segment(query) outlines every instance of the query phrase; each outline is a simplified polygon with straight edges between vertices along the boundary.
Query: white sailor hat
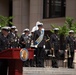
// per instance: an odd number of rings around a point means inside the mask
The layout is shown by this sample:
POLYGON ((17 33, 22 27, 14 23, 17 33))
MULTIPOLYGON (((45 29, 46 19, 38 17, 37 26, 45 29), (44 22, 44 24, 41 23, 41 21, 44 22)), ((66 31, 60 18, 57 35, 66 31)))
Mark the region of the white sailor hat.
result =
POLYGON ((10 29, 10 27, 2 27, 2 30, 9 31, 10 29))
POLYGON ((10 30, 12 28, 8 27, 6 27, 10 30))
POLYGON ((34 32, 33 28, 31 31, 32 32, 34 32))
POLYGON ((72 30, 70 30, 69 33, 74 33, 74 31, 72 30))
POLYGON ((23 31, 22 35, 26 34, 24 33, 23 31))
POLYGON ((43 23, 42 23, 38 21, 36 22, 36 26, 43 26, 43 23))
POLYGON ((59 28, 55 28, 52 30, 59 30, 59 28))
POLYGON ((43 31, 46 29, 42 28, 43 31))
POLYGON ((34 31, 38 30, 38 26, 34 26, 31 31, 31 32, 35 32, 34 31))
POLYGON ((24 31, 29 31, 29 29, 27 28, 22 31, 26 32, 24 31))
POLYGON ((18 31, 18 29, 15 29, 15 31, 18 31))
POLYGON ((10 27, 14 29, 17 27, 15 26, 10 27))

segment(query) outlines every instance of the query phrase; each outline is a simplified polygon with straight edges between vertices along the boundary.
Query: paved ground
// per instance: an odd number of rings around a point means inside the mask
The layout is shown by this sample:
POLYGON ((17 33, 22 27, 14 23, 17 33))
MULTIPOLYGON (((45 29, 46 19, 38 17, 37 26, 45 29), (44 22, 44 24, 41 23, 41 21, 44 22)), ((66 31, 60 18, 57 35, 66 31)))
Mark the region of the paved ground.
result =
POLYGON ((61 68, 50 68, 52 67, 41 68, 29 67, 24 67, 23 70, 23 75, 76 75, 76 69, 71 69, 65 68, 59 67, 61 68))

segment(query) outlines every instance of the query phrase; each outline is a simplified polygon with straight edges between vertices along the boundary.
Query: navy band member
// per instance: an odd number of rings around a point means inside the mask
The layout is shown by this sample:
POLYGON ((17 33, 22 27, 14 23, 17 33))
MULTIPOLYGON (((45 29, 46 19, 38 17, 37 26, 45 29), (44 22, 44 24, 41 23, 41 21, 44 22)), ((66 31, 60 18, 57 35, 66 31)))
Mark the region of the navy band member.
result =
POLYGON ((19 38, 17 34, 15 32, 16 26, 13 26, 12 25, 10 34, 11 38, 11 48, 17 48, 19 45, 19 38))
POLYGON ((53 57, 54 56, 56 57, 52 58, 52 67, 57 68, 58 68, 58 64, 59 54, 59 47, 60 41, 59 43, 60 39, 58 34, 59 28, 54 28, 54 35, 53 33, 50 37, 51 41, 50 39, 51 49, 53 53, 53 57))
MULTIPOLYGON (((29 29, 27 28, 23 30, 24 32, 25 33, 21 35, 20 40, 20 44, 21 48, 30 48, 31 41, 31 37, 29 35, 29 29)), ((28 67, 29 65, 29 60, 25 61, 23 66, 28 67)))
POLYGON ((75 41, 74 32, 75 31, 71 30, 70 29, 69 34, 66 38, 66 45, 69 49, 68 50, 68 68, 73 68, 73 64, 74 52, 75 46, 74 48, 75 44, 75 41))
POLYGON ((29 35, 29 29, 27 28, 23 30, 25 32, 23 33, 25 34, 21 35, 20 40, 21 48, 30 48, 31 37, 29 35))
POLYGON ((38 26, 38 31, 37 29, 34 33, 34 39, 33 37, 34 42, 34 46, 35 45, 37 44, 36 51, 36 67, 44 67, 44 51, 43 47, 45 43, 44 36, 43 34, 42 39, 42 40, 38 38, 41 36, 42 32, 41 32, 43 28, 44 31, 43 27, 43 23, 38 22, 37 24, 38 26), (41 40, 41 41, 40 42, 40 40, 41 40))
MULTIPOLYGON (((9 43, 10 45, 9 41, 10 37, 9 35, 9 31, 8 27, 3 27, 1 31, 0 38, 0 52, 4 50, 9 48, 9 43)), ((0 59, 0 75, 7 75, 7 71, 8 61, 5 59, 0 59)))

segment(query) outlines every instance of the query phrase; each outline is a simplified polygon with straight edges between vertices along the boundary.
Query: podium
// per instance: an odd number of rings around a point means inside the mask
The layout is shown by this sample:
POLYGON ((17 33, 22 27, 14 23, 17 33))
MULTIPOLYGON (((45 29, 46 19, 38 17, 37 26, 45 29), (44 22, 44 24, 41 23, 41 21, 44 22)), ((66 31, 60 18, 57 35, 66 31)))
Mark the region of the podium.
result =
MULTIPOLYGON (((7 59, 8 61, 8 69, 9 67, 8 71, 8 75, 22 75, 23 73, 23 64, 21 59, 20 58, 20 52, 21 48, 11 48, 13 49, 2 50, 4 51, 0 52, 0 59, 7 59)), ((30 48, 28 49, 27 49, 29 53, 28 59, 33 59, 34 55, 34 50, 30 48)))

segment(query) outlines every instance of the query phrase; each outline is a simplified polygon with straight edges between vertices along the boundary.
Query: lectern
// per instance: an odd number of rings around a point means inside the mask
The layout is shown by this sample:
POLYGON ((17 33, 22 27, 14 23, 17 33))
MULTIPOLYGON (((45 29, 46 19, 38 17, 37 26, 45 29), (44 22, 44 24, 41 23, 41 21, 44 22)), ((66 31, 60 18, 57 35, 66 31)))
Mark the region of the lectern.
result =
MULTIPOLYGON (((8 70, 8 75, 22 75, 23 73, 23 67, 22 60, 20 58, 20 50, 22 49, 18 48, 11 48, 13 49, 2 50, 4 51, 0 52, 0 59, 7 59, 8 61, 8 66, 9 70, 8 68, 9 72, 8 70)), ((28 49, 27 49, 29 54, 28 59, 33 59, 34 54, 34 50, 30 48, 28 49)))

